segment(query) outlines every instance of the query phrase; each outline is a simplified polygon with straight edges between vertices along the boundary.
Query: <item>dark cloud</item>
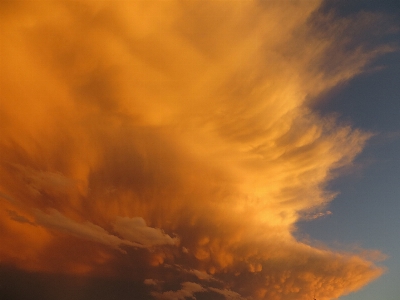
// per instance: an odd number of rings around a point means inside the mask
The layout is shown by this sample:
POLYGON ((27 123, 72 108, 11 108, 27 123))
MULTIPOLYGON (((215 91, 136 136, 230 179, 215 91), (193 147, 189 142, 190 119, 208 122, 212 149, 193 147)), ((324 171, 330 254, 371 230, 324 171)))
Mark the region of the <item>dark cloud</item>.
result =
POLYGON ((19 215, 17 212, 10 210, 8 210, 9 217, 13 220, 17 222, 23 223, 27 223, 35 226, 36 224, 32 222, 28 219, 23 216, 19 215))

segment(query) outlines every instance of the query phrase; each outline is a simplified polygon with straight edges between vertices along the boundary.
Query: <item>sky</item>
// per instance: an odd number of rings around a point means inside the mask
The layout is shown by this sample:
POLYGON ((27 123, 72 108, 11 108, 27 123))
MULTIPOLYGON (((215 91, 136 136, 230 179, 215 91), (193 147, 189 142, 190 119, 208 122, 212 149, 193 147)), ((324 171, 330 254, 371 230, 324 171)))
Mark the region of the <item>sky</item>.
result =
POLYGON ((311 0, 303 1, 198 1, 194 0, 106 1, 83 0, 69 1, 0 1, 0 241, 0 297, 6 299, 153 299, 318 300, 399 299, 400 253, 399 227, 400 179, 400 5, 394 0, 378 1, 311 0))

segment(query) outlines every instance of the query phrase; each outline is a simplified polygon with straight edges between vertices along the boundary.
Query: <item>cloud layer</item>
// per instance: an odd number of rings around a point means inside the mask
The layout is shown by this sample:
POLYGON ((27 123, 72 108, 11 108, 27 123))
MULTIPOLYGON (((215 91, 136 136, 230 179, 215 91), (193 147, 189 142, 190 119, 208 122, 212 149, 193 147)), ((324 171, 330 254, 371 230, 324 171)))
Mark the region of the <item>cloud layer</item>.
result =
POLYGON ((333 116, 323 117, 311 109, 311 104, 332 88, 358 75, 374 56, 391 50, 387 47, 372 47, 355 39, 381 17, 361 13, 346 19, 319 11, 320 1, 205 1, 93 1, 1 2, 1 60, 0 160, 0 211, 1 263, 23 270, 125 279, 143 283, 155 299, 182 299, 186 297, 214 299, 309 299, 315 294, 318 299, 332 299, 356 290, 381 274, 383 270, 358 255, 314 248, 298 241, 292 235, 300 218, 312 219, 330 213, 325 207, 336 195, 324 188, 339 168, 349 166, 369 138, 369 134, 337 122, 333 116))

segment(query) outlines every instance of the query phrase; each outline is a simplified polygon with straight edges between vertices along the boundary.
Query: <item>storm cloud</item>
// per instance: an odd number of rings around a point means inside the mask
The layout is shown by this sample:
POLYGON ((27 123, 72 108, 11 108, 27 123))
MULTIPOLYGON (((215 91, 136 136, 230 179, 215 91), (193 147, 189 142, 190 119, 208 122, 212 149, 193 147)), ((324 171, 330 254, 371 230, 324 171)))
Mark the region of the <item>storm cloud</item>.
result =
POLYGON ((125 291, 142 299, 233 299, 306 300, 314 295, 320 300, 332 299, 359 289, 385 271, 359 254, 317 248, 295 240, 296 222, 330 214, 326 207, 336 194, 326 189, 327 183, 345 167, 349 167, 371 135, 337 121, 334 116, 322 116, 312 109, 312 104, 328 91, 361 73, 375 56, 393 50, 388 46, 372 46, 359 38, 384 16, 359 13, 348 18, 321 11, 319 1, 2 1, 0 5, 1 42, 0 171, 0 239, 0 260, 6 272, 34 274, 28 276, 82 276, 87 279, 132 282, 139 288, 125 291))

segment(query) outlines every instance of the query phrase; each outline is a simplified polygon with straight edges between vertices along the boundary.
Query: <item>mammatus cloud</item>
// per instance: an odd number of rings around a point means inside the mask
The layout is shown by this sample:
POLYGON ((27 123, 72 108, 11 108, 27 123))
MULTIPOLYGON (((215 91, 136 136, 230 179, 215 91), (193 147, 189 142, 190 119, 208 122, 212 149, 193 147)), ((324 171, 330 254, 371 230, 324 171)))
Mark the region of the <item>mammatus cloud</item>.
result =
POLYGON ((222 1, 66 1, 3 1, 0 5, 1 45, 0 168, 0 213, 1 263, 29 271, 111 277, 136 281, 148 288, 148 295, 161 299, 206 298, 292 300, 310 299, 313 295, 322 300, 332 299, 359 289, 384 271, 362 255, 315 248, 298 241, 293 237, 297 221, 305 216, 319 217, 336 193, 324 189, 327 183, 340 168, 349 166, 369 138, 369 134, 337 122, 333 116, 321 116, 310 107, 325 92, 360 73, 374 56, 391 50, 387 47, 372 47, 359 38, 382 16, 361 13, 345 19, 320 11, 321 1, 233 1, 228 4, 222 1))

